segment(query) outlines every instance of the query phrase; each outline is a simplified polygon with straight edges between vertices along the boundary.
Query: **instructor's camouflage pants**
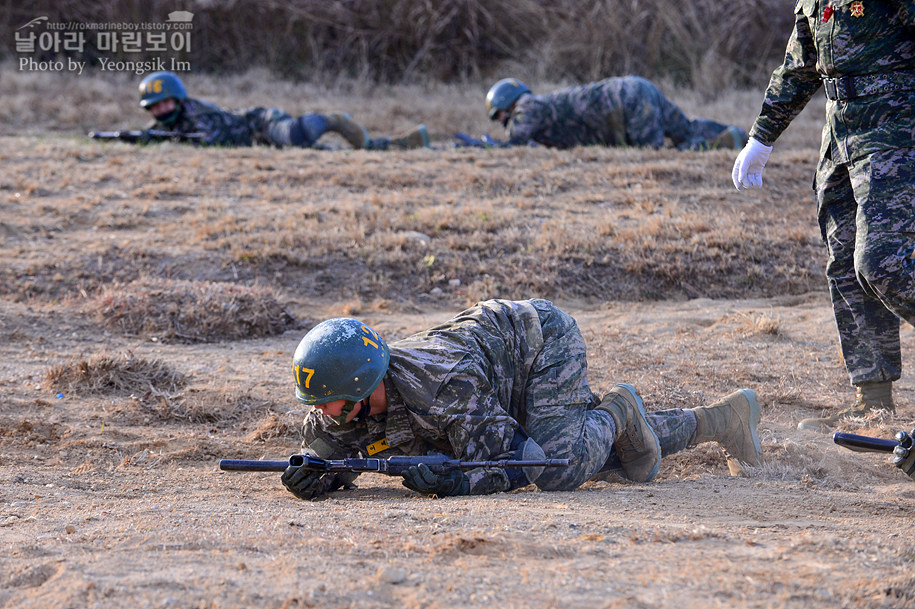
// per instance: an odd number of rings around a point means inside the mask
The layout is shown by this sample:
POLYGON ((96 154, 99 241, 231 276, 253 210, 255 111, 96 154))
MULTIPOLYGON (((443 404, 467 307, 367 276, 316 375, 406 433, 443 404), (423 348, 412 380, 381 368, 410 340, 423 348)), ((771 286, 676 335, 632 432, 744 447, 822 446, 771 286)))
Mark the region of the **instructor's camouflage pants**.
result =
MULTIPOLYGON (((534 363, 527 385, 525 420, 521 423, 527 434, 541 446, 548 458, 569 458, 572 464, 567 468, 546 468, 534 484, 544 490, 573 490, 605 468, 619 463, 612 445, 616 434, 615 422, 607 411, 593 409, 601 401, 588 386, 586 353, 584 340, 574 319, 547 301, 533 300, 541 321, 544 347, 534 363)), ((661 441, 662 454, 669 454, 685 448, 696 427, 695 417, 691 411, 676 409, 649 414, 649 421, 661 441)))
POLYGON ((901 374, 901 358, 899 336, 900 318, 915 324, 915 148, 879 151, 850 165, 836 164, 824 157, 818 165, 814 187, 817 196, 819 223, 829 253, 826 272, 845 364, 852 384, 898 380, 901 374))

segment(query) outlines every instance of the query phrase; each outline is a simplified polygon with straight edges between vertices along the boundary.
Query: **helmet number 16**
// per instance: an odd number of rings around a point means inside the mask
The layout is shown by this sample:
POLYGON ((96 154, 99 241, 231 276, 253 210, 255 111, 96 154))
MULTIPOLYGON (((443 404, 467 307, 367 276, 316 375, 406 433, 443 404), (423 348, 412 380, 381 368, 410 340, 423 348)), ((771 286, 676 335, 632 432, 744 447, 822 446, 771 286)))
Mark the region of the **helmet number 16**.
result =
POLYGON ((160 78, 152 81, 145 84, 145 91, 143 91, 144 94, 157 93, 161 93, 163 89, 163 82, 160 78))

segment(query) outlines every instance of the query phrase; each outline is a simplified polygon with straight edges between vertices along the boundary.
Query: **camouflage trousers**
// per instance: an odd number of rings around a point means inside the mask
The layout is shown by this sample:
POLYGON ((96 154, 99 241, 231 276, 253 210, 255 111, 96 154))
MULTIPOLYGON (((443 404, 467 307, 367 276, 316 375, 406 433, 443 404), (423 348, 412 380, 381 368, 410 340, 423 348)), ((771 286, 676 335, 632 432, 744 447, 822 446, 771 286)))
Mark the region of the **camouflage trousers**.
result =
MULTIPOLYGON (((569 458, 572 464, 566 468, 546 468, 534 483, 543 490, 573 490, 602 470, 619 467, 619 460, 613 447, 616 431, 615 421, 607 411, 593 409, 601 402, 588 386, 586 352, 584 340, 574 319, 547 301, 532 300, 541 321, 544 346, 535 361, 528 380, 525 398, 525 412, 518 419, 526 433, 541 446, 548 458, 569 458)), ((648 420, 659 437, 663 455, 685 449, 696 428, 695 414, 688 410, 676 409, 649 413, 648 420)))
POLYGON ((628 145, 660 148, 664 146, 665 137, 670 138, 675 147, 682 149, 698 149, 718 136, 727 126, 710 120, 702 119, 690 120, 676 105, 669 101, 653 83, 641 77, 630 77, 623 80, 623 84, 618 93, 623 110, 625 126, 625 140, 628 145))
POLYGON ((251 130, 254 142, 279 147, 293 146, 304 147, 312 147, 327 130, 328 120, 324 114, 309 113, 296 118, 281 110, 274 108, 255 108, 244 113, 251 130))
POLYGON ((880 151, 848 165, 833 163, 828 154, 819 161, 814 186, 817 198, 819 223, 828 254, 826 273, 844 360, 852 384, 898 380, 902 369, 899 334, 900 318, 915 325, 915 148, 880 151))

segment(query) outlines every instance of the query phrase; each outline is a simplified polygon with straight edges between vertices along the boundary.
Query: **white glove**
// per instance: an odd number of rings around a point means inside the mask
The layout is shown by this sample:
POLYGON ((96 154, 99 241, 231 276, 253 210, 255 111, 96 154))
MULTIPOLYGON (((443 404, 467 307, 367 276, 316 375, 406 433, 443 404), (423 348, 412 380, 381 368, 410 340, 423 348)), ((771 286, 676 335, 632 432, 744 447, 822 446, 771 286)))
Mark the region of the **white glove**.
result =
POLYGON ((739 154, 735 162, 732 173, 732 179, 735 187, 739 190, 755 187, 762 187, 762 172, 773 148, 763 144, 751 136, 747 144, 739 154))

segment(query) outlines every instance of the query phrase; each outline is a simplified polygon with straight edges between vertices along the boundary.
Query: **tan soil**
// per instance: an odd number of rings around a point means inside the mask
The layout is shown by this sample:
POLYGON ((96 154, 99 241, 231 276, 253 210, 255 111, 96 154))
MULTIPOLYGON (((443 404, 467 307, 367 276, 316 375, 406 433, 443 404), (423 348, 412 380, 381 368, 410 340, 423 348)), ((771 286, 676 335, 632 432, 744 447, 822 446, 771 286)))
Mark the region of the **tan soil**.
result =
MULTIPOLYGON (((398 205, 455 207, 451 221, 484 213, 509 218, 524 201, 532 213, 550 208, 557 226, 594 226, 614 213, 611 182, 589 183, 600 164, 624 162, 623 152, 441 151, 390 154, 266 150, 204 151, 170 145, 145 150, 78 140, 0 137, 0 229, 5 285, 0 292, 0 607, 90 607, 407 607, 703 608, 713 607, 898 608, 915 606, 915 554, 911 538, 915 485, 879 456, 835 447, 828 436, 797 432, 796 421, 845 404, 851 396, 839 357, 830 305, 818 278, 773 283, 781 293, 750 287, 752 298, 707 298, 714 286, 693 285, 694 294, 669 288, 664 300, 636 298, 605 283, 601 298, 574 283, 546 294, 578 319, 589 347, 592 384, 598 391, 623 381, 637 385, 649 409, 698 406, 739 387, 754 388, 764 406, 761 433, 765 462, 744 478, 730 478, 720 448, 708 443, 665 460, 655 483, 593 482, 574 492, 542 493, 532 487, 494 496, 432 500, 413 495, 392 478, 364 474, 357 488, 315 503, 299 501, 282 489, 278 474, 219 472, 219 458, 282 458, 296 449, 300 411, 291 394, 290 357, 299 339, 314 321, 338 314, 359 315, 391 340, 446 318, 477 297, 500 296, 498 283, 449 282, 464 266, 461 247, 476 229, 430 237, 449 240, 436 255, 450 264, 443 277, 410 278, 435 263, 403 233, 417 227, 392 217, 389 235, 368 235, 369 245, 390 253, 395 239, 412 258, 355 259, 371 271, 401 278, 389 292, 348 287, 345 255, 331 248, 321 261, 303 234, 285 234, 282 222, 306 221, 309 213, 324 215, 326 232, 357 243, 344 224, 354 199, 367 200, 389 218, 398 205), (225 282, 271 290, 296 321, 272 334, 243 339, 191 338, 146 327, 110 325, 99 299, 117 289, 129 294, 136 275, 198 284, 225 282), (70 370, 89 370, 105 356, 124 362, 162 362, 177 375, 164 384, 95 387, 76 383, 56 397, 70 370), (543 172, 533 200, 512 187, 516 176, 539 164, 543 172), (264 253, 283 250, 303 259, 257 266, 264 253), (303 177, 276 190, 262 172, 303 177), (436 183, 442 164, 456 166, 453 183, 436 183), (308 268, 319 262, 325 277, 319 282, 308 268), (549 180, 561 169, 565 187, 549 180), (463 183, 482 189, 463 196, 463 183)), ((727 176, 731 155, 630 151, 628 158, 644 164, 642 194, 612 225, 627 221, 632 239, 658 239, 645 253, 679 238, 653 229, 654 206, 681 201, 667 225, 687 214, 740 217, 774 251, 783 218, 800 217, 790 239, 799 270, 821 268, 816 232, 808 192, 813 150, 773 162, 769 194, 736 195, 723 178, 699 192, 683 173, 727 176)), ((848 430, 885 437, 912 425, 915 385, 908 371, 897 386, 898 414, 851 422, 848 430)), ((741 240, 733 221, 688 245, 701 255, 712 241, 741 240)), ((739 285, 741 267, 723 266, 720 290, 739 285)), ((549 244, 571 274, 582 261, 549 244)), ((528 284, 506 276, 501 286, 514 297, 528 284)), ((193 312, 175 310, 161 318, 194 323, 193 312)), ((915 331, 903 328, 904 354, 913 353, 915 331)), ((161 314, 180 300, 163 300, 161 314)))

